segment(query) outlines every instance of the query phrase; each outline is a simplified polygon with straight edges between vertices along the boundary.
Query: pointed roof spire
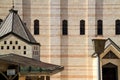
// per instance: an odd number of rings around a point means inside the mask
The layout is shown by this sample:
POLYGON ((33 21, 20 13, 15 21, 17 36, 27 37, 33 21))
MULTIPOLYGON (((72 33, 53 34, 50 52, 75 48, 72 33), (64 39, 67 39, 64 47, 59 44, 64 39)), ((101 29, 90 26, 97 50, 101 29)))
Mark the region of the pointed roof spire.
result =
POLYGON ((15 10, 12 9, 8 11, 10 11, 10 12, 6 18, 3 22, 0 27, 0 38, 1 38, 9 34, 13 34, 18 37, 30 43, 35 43, 36 44, 37 43, 38 44, 36 40, 34 38, 30 32, 24 24, 20 17, 17 13, 19 11, 15 10))

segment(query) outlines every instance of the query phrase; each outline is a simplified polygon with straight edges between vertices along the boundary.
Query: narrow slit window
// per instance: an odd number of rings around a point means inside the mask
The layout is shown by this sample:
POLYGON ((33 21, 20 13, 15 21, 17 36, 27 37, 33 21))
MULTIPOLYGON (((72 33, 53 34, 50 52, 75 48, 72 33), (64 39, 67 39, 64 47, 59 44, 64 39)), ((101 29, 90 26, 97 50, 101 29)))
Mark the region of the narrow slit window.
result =
POLYGON ((103 35, 103 21, 102 20, 98 20, 97 23, 97 35, 103 35))
POLYGON ((35 35, 39 35, 39 20, 35 19, 37 20, 34 20, 34 33, 35 35))
POLYGON ((13 49, 15 49, 15 46, 13 46, 13 49))
POLYGON ((9 49, 9 46, 7 46, 7 49, 9 49))
POLYGON ((68 21, 67 20, 63 20, 62 23, 62 33, 63 35, 67 35, 68 33, 68 21))
POLYGON ((26 46, 24 46, 24 49, 26 49, 26 46))
POLYGON ((80 20, 80 35, 85 35, 85 20, 80 20))
POLYGON ((10 41, 10 44, 12 44, 12 41, 10 41))
POLYGON ((15 44, 18 44, 18 41, 15 41, 15 44))
POLYGON ((120 34, 120 20, 116 20, 115 26, 115 30, 117 36, 118 35, 120 34))
POLYGON ((4 46, 1 46, 1 49, 4 49, 4 46))
POLYGON ((24 55, 26 55, 26 51, 24 51, 24 55))
POLYGON ((7 41, 4 41, 4 44, 7 44, 7 41))
POLYGON ((18 46, 18 49, 21 49, 21 46, 18 46))

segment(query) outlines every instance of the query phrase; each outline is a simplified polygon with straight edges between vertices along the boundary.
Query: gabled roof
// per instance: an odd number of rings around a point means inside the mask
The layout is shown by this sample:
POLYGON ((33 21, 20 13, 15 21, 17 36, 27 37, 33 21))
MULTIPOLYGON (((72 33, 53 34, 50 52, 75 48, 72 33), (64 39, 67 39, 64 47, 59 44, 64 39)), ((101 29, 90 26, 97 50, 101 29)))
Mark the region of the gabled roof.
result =
MULTIPOLYGON (((112 46, 117 50, 120 52, 120 47, 113 41, 109 38, 107 40, 106 38, 104 49, 105 52, 109 47, 110 49, 110 46, 112 46)), ((97 55, 99 54, 95 53, 91 55, 93 56, 91 57, 94 57, 99 56, 97 55)), ((99 46, 98 47, 99 49, 99 46)))
POLYGON ((25 40, 32 43, 37 43, 37 42, 34 38, 30 32, 24 24, 23 22, 17 13, 17 10, 15 10, 11 9, 10 12, 6 18, 0 26, 0 38, 1 38, 6 35, 10 33, 12 33, 25 40))
POLYGON ((108 38, 105 45, 105 49, 109 47, 111 45, 112 45, 119 51, 120 51, 120 47, 114 42, 109 38, 108 38))
POLYGON ((10 64, 18 65, 20 68, 20 72, 22 73, 26 72, 25 73, 27 72, 29 74, 30 73, 34 73, 35 72, 36 74, 36 71, 39 75, 39 73, 42 74, 53 74, 61 71, 65 68, 62 66, 56 65, 48 63, 43 62, 41 61, 35 60, 35 59, 22 56, 14 54, 10 53, 12 54, 8 54, 0 55, 0 62, 2 62, 10 64))

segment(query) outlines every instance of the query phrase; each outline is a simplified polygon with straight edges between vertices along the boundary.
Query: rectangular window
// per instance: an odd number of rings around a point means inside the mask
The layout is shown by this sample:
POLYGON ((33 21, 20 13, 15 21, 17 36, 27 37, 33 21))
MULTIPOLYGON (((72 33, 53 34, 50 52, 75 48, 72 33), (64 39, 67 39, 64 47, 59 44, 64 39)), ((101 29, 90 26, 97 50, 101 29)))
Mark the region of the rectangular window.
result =
POLYGON ((35 19, 37 20, 34 20, 34 33, 35 35, 39 35, 39 20, 35 19))
POLYGON ((7 44, 7 41, 4 41, 4 44, 7 44))
POLYGON ((18 46, 18 49, 21 49, 21 46, 18 46))
POLYGON ((97 23, 97 35, 103 35, 103 24, 102 20, 98 20, 97 23))
POLYGON ((120 20, 116 20, 115 26, 115 30, 117 31, 115 31, 116 35, 119 35, 120 33, 120 20))
POLYGON ((62 33, 63 35, 67 35, 68 33, 68 24, 67 20, 63 20, 62 25, 62 33))
POLYGON ((4 46, 1 46, 1 49, 4 49, 4 46))
POLYGON ((10 41, 10 44, 12 44, 12 41, 10 41))
POLYGON ((18 41, 15 41, 15 44, 18 44, 18 41))
POLYGON ((80 22, 80 35, 84 35, 85 33, 85 22, 86 21, 82 20, 80 22))
POLYGON ((15 49, 15 46, 13 46, 13 49, 15 49))
POLYGON ((24 55, 26 55, 26 51, 24 51, 24 55))
POLYGON ((26 46, 24 46, 24 49, 26 49, 26 46))
POLYGON ((7 49, 9 49, 9 46, 7 46, 7 49))
POLYGON ((50 76, 46 76, 46 80, 50 80, 50 76))

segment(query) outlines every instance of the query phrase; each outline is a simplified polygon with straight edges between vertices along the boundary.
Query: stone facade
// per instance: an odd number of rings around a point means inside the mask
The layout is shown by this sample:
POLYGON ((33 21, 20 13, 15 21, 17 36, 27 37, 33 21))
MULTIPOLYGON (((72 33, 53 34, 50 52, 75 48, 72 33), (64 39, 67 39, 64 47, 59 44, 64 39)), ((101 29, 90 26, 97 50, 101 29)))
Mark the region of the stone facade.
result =
MULTIPOLYGON (((94 47, 92 43, 92 39, 97 38, 110 38, 119 46, 120 46, 119 41, 120 41, 119 37, 120 35, 116 35, 115 32, 115 20, 119 19, 120 15, 120 0, 69 0, 14 0, 14 5, 16 10, 17 9, 18 10, 21 17, 26 24, 29 29, 38 42, 42 43, 41 44, 40 50, 41 60, 46 62, 50 62, 55 64, 62 65, 65 67, 64 71, 55 75, 52 76, 52 80, 98 80, 98 59, 96 58, 91 57, 91 56, 94 52, 94 47), (68 35, 62 35, 62 21, 64 20, 68 20, 68 35), (99 20, 103 20, 103 35, 97 35, 97 21, 99 20), (40 34, 38 35, 34 35, 34 20, 38 19, 40 23, 39 30, 40 30, 40 34), (80 20, 85 20, 85 35, 80 35, 80 20)), ((12 6, 12 0, 4 0, 0 0, 0 19, 4 19, 8 13, 8 11, 12 6)))
POLYGON ((0 41, 0 45, 3 46, 3 50, 1 47, 0 52, 2 54, 14 53, 18 53, 16 54, 26 56, 32 58, 32 54, 33 50, 32 52, 32 46, 28 44, 27 45, 24 41, 18 40, 20 39, 12 35, 7 36, 9 37, 4 38, 1 40, 0 41), (23 48, 26 47, 26 49, 23 48), (19 47, 20 45, 20 49, 19 47), (24 52, 25 50, 25 54, 24 52))
POLYGON ((1 44, 0 50, 0 54, 6 54, 13 53, 24 56, 31 58, 33 58, 38 60, 41 58, 39 57, 40 55, 39 56, 40 50, 39 52, 40 48, 39 50, 40 46, 38 45, 33 44, 35 45, 33 45, 25 42, 19 38, 13 35, 8 35, 8 36, 0 40, 0 46, 1 44))

